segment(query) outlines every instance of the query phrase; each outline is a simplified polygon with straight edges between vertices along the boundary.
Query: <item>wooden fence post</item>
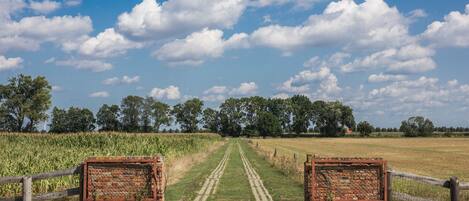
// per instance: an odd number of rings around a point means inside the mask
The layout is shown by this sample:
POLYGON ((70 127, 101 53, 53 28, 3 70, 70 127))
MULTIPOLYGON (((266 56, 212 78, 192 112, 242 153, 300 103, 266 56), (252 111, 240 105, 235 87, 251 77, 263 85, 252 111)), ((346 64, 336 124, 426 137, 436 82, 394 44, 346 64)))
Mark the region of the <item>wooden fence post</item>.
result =
POLYGON ((297 162, 297 157, 295 152, 293 155, 293 157, 295 162, 297 162))
POLYGON ((32 177, 26 176, 22 178, 23 190, 23 201, 32 201, 32 177))
POLYGON ((451 177, 450 180, 450 195, 451 201, 458 201, 459 193, 459 182, 457 177, 451 177))
POLYGON ((391 201, 392 199, 392 170, 388 170, 387 173, 387 190, 386 188, 387 192, 387 201, 391 201))
POLYGON ((274 151, 273 157, 277 157, 277 148, 275 148, 274 151))

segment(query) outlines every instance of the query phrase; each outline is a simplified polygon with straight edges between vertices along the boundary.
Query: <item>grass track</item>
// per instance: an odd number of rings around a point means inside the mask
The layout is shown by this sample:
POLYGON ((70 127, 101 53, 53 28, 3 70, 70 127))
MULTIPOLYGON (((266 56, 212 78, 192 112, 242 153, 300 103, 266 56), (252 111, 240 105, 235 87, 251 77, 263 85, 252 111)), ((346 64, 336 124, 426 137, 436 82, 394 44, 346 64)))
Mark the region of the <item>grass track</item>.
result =
POLYGON ((193 200, 196 196, 198 191, 202 186, 205 179, 212 171, 217 166, 219 162, 222 158, 226 150, 230 143, 226 143, 225 145, 220 148, 216 151, 205 161, 193 166, 190 171, 185 174, 183 178, 173 185, 167 186, 165 194, 165 199, 168 201, 189 200, 193 200))

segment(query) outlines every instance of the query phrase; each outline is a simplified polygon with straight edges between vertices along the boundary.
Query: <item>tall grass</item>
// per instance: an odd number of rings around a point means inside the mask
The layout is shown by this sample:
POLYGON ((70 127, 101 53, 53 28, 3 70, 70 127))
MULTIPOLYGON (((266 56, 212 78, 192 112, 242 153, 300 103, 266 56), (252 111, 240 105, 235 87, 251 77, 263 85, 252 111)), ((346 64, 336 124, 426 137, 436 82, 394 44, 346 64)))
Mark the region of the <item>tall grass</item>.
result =
MULTIPOLYGON (((88 157, 93 156, 152 156, 158 154, 164 155, 166 161, 170 161, 185 155, 206 149, 215 142, 223 139, 217 135, 207 134, 131 134, 115 133, 86 133, 59 135, 39 134, 0 134, 0 177, 7 176, 26 175, 57 170, 69 168, 78 165, 88 157)), ((34 193, 50 192, 78 186, 78 178, 75 176, 64 177, 34 182, 33 187, 34 193)), ((9 197, 19 195, 21 191, 20 184, 0 185, 0 197, 9 197)))

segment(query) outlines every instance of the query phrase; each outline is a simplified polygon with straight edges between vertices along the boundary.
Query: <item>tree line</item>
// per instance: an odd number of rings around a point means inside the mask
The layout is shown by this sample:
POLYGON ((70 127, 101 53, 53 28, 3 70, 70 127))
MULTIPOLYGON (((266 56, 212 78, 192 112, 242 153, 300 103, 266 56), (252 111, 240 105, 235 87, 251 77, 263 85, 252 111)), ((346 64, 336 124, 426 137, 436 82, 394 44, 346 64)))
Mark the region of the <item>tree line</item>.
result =
MULTIPOLYGON (((151 97, 129 96, 123 98, 119 105, 102 104, 95 116, 88 108, 71 107, 67 109, 55 107, 52 109, 49 127, 49 132, 54 133, 89 132, 93 131, 146 132, 161 132, 162 127, 177 127, 183 132, 189 133, 207 131, 222 134, 228 136, 277 136, 283 134, 298 134, 310 132, 319 133, 324 136, 340 136, 350 130, 355 130, 366 136, 373 132, 404 132, 406 136, 426 136, 431 135, 433 131, 453 132, 469 130, 461 127, 455 128, 440 127, 436 129, 431 120, 420 117, 412 117, 402 122, 400 128, 376 128, 366 121, 361 122, 356 126, 352 108, 337 101, 311 101, 308 97, 301 95, 296 95, 286 99, 266 98, 258 96, 238 98, 229 98, 224 101, 216 108, 205 108, 202 100, 194 98, 172 106, 151 97)), ((7 84, 0 85, 0 131, 21 132, 35 132, 39 123, 49 120, 48 110, 51 106, 51 87, 45 77, 39 76, 35 78, 21 74, 8 80, 7 84)))
MULTIPOLYGON (((162 126, 178 125, 182 132, 198 132, 202 129, 230 136, 248 135, 253 136, 280 135, 284 133, 304 133, 314 126, 324 135, 331 136, 338 136, 344 134, 344 129, 356 127, 352 108, 337 101, 332 102, 320 101, 311 102, 307 96, 296 95, 287 99, 266 98, 258 96, 239 98, 230 98, 221 103, 217 109, 205 108, 202 100, 194 98, 172 106, 150 97, 128 96, 123 98, 120 105, 103 104, 95 115, 88 108, 71 107, 67 109, 55 107, 52 109, 49 127, 49 132, 58 133, 101 131, 149 132, 159 132, 162 126)), ((45 77, 39 76, 35 78, 23 74, 8 79, 8 83, 0 86, 0 130, 15 132, 36 132, 38 123, 48 120, 48 111, 51 106, 51 87, 45 77)))

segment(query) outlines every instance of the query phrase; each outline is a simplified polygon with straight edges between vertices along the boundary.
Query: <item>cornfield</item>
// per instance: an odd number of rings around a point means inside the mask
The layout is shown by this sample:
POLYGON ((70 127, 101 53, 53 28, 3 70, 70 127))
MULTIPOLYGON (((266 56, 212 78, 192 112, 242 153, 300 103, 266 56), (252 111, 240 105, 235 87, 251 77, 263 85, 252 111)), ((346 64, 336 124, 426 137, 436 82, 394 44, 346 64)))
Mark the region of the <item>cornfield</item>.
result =
MULTIPOLYGON (((202 151, 207 148, 216 141, 223 140, 218 135, 206 134, 135 134, 113 133, 83 133, 60 135, 38 134, 13 134, 5 133, 0 135, 0 177, 7 176, 26 175, 70 168, 78 165, 88 157, 93 156, 151 156, 157 154, 161 154, 165 157, 166 161, 170 161, 182 156, 192 153, 202 151)), ((79 181, 77 176, 64 177, 34 182, 33 187, 33 193, 39 193, 56 191, 78 186, 79 181)), ((21 194, 21 188, 20 184, 0 185, 0 197, 9 197, 21 194)))

